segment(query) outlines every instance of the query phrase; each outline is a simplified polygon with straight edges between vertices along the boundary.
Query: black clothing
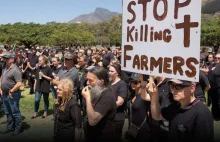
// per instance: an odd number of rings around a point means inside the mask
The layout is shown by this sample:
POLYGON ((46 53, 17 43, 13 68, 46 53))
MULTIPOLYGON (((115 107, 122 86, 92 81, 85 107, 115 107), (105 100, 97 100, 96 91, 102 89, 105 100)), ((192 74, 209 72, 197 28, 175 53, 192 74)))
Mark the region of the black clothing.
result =
MULTIPOLYGON (((151 129, 152 139, 155 142, 165 141, 164 142, 168 141, 168 140, 169 122, 166 120, 157 121, 152 118, 150 118, 151 129)), ((171 94, 170 88, 168 83, 169 79, 165 78, 158 86, 159 96, 159 101, 161 109, 166 107, 170 105, 173 101, 172 92, 171 94)))
POLYGON ((64 111, 58 110, 56 116, 55 115, 54 132, 55 140, 59 141, 60 140, 70 140, 74 141, 75 135, 75 128, 81 128, 81 115, 79 106, 76 101, 72 98, 68 103, 64 111))
POLYGON ((30 62, 30 66, 33 68, 37 66, 36 65, 38 62, 38 56, 34 55, 30 55, 28 58, 28 62, 30 62))
POLYGON ((212 101, 212 113, 214 118, 216 119, 220 119, 220 104, 219 106, 220 102, 220 66, 217 66, 214 70, 210 69, 208 73, 208 76, 210 83, 211 88, 209 89, 208 94, 210 97, 212 101))
POLYGON ((119 80, 116 84, 112 85, 112 88, 114 92, 116 99, 117 102, 119 96, 124 99, 124 102, 122 106, 117 107, 117 110, 115 118, 115 127, 116 141, 121 141, 122 131, 124 125, 125 117, 125 110, 127 103, 126 105, 126 100, 128 92, 127 86, 125 82, 123 80, 119 80))
POLYGON ((187 105, 183 108, 180 108, 180 104, 178 103, 174 103, 165 108, 163 108, 161 112, 162 112, 163 117, 170 122, 169 137, 169 141, 172 142, 197 142, 208 141, 212 142, 214 140, 214 136, 213 119, 211 114, 207 106, 197 99, 196 98, 193 102, 187 105))
POLYGON ((94 103, 94 110, 104 116, 95 126, 90 126, 88 122, 87 123, 87 128, 86 128, 88 132, 87 140, 91 142, 102 142, 106 141, 110 142, 114 141, 115 137, 115 127, 114 120, 116 112, 116 102, 115 95, 112 90, 111 88, 107 88, 107 89, 103 91, 99 100, 95 105, 94 103))
POLYGON ((195 94, 194 95, 195 97, 200 99, 201 101, 205 102, 205 98, 204 93, 205 95, 204 89, 209 86, 209 81, 206 75, 201 71, 200 70, 199 78, 199 82, 196 83, 195 94))
MULTIPOLYGON (((127 96, 127 91, 128 93, 127 86, 123 80, 121 80, 116 83, 117 84, 112 85, 112 88, 114 92, 116 100, 117 102, 118 96, 119 96, 123 98, 124 100, 126 100, 127 96)), ((125 101, 124 101, 123 105, 118 107, 117 108, 116 116, 115 119, 116 121, 120 120, 124 120, 125 118, 125 113, 126 101, 125 101)))
MULTIPOLYGON (((34 82, 36 71, 37 70, 31 70, 29 67, 28 72, 28 79, 30 90, 30 94, 33 94, 34 92, 34 82)), ((37 66, 36 65, 38 62, 38 56, 30 54, 28 56, 28 62, 29 62, 31 67, 33 68, 37 66)))
POLYGON ((43 79, 39 79, 39 73, 40 71, 45 75, 51 78, 52 78, 52 71, 50 67, 46 65, 45 67, 40 66, 37 68, 36 75, 36 81, 37 79, 36 86, 36 90, 34 91, 38 92, 49 93, 50 91, 50 81, 48 80, 43 77, 41 78, 43 79))
POLYGON ((136 139, 132 140, 133 141, 137 142, 148 141, 150 138, 150 133, 149 118, 147 114, 149 112, 150 106, 150 102, 148 102, 142 99, 140 94, 138 94, 137 93, 136 98, 132 104, 132 110, 131 114, 132 114, 131 122, 135 125, 139 127, 140 127, 146 117, 146 120, 142 127, 140 129, 136 139))

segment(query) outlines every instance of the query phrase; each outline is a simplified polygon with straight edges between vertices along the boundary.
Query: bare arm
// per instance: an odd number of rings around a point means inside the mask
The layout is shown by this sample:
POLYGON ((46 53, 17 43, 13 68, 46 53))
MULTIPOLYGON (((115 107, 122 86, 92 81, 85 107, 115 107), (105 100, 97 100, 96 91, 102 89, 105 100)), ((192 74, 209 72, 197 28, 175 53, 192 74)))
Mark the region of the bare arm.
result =
POLYGON ((124 98, 123 98, 119 96, 118 97, 116 103, 117 107, 119 107, 123 105, 124 103, 124 98))
POLYGON ((59 77, 56 77, 56 78, 52 80, 52 84, 55 86, 57 86, 59 82, 59 77))
POLYGON ((150 82, 152 83, 148 83, 147 86, 148 93, 151 95, 151 112, 153 119, 158 120, 163 120, 164 118, 162 116, 159 102, 159 98, 157 86, 153 83, 155 82, 150 82), (150 86, 152 87, 150 90, 150 86))
POLYGON ((86 101, 86 110, 88 118, 88 121, 91 126, 95 126, 103 117, 104 116, 99 113, 100 112, 95 112, 92 105, 91 100, 90 94, 88 88, 89 87, 85 87, 82 91, 82 94, 86 101))
POLYGON ((44 75, 41 76, 43 77, 49 81, 53 80, 52 79, 51 77, 44 75))
POLYGON ((148 89, 146 87, 147 83, 148 82, 143 80, 143 76, 141 73, 140 77, 141 81, 141 97, 143 100, 148 101, 150 102, 151 100, 151 98, 149 94, 148 94, 146 89, 148 89))
POLYGON ((14 86, 10 91, 13 92, 17 92, 15 91, 19 90, 20 86, 21 88, 22 82, 17 82, 14 86))

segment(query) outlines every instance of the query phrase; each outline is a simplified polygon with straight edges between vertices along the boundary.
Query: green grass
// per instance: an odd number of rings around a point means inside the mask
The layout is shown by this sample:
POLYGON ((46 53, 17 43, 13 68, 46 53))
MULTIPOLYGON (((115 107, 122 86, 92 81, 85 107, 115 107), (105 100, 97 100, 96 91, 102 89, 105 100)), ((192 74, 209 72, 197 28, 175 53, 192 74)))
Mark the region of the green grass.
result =
MULTIPOLYGON (((20 108, 21 112, 34 112, 34 106, 35 94, 29 95, 29 88, 25 88, 25 90, 21 92, 21 96, 22 96, 20 100, 20 108)), ((50 92, 49 99, 50 104, 49 107, 49 111, 53 111, 53 102, 54 104, 53 98, 51 93, 50 92)), ((44 110, 44 106, 43 97, 42 95, 40 103, 39 111, 43 111, 44 110)))

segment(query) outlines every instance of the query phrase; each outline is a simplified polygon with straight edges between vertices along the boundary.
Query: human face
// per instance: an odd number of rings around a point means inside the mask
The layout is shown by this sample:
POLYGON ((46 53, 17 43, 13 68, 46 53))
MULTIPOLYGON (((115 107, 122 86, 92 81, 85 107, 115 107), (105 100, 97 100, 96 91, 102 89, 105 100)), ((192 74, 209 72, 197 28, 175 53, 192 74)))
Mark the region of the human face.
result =
POLYGON ((90 87, 94 87, 97 83, 97 79, 96 75, 90 72, 88 72, 87 75, 87 85, 90 87))
POLYGON ((220 54, 217 54, 215 58, 216 63, 219 64, 220 64, 220 54))
POLYGON ((64 90, 63 89, 62 84, 59 84, 57 88, 57 96, 62 98, 63 94, 64 94, 64 90))
POLYGON ((3 61, 7 62, 6 63, 6 65, 11 65, 13 63, 14 59, 12 58, 3 58, 3 61))
POLYGON ((39 66, 43 66, 44 64, 43 58, 41 57, 39 57, 39 66))
POLYGON ((85 59, 80 57, 78 60, 78 64, 81 68, 85 66, 86 64, 87 63, 83 60, 85 59))
POLYGON ((118 75, 118 74, 114 67, 110 66, 109 69, 109 73, 110 81, 114 80, 118 75))
POLYGON ((58 66, 59 64, 59 63, 56 58, 53 58, 52 61, 54 66, 58 66))
POLYGON ((131 80, 133 81, 130 81, 130 83, 132 90, 135 90, 140 87, 140 82, 135 80, 131 80))
POLYGON ((176 101, 180 102, 186 99, 190 96, 191 93, 193 93, 192 89, 192 85, 184 85, 172 83, 171 82, 170 87, 171 91, 173 95, 173 99, 176 101))
POLYGON ((92 54, 91 50, 88 50, 87 53, 88 56, 91 56, 92 54))
POLYGON ((215 61, 214 60, 213 55, 209 55, 208 57, 208 61, 211 62, 215 61))
POLYGON ((69 67, 70 66, 73 64, 73 60, 71 59, 66 59, 65 57, 64 61, 65 65, 69 67))

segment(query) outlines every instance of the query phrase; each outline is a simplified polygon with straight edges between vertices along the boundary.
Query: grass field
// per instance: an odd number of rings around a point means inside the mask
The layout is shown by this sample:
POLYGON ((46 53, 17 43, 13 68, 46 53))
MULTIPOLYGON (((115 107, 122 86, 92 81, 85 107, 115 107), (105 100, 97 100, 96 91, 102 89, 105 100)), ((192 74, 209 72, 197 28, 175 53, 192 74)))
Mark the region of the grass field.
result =
MULTIPOLYGON (((22 97, 20 101, 20 109, 22 113, 30 112, 34 112, 34 102, 35 96, 34 94, 30 95, 29 94, 29 88, 27 88, 21 93, 22 95, 22 97)), ((53 100, 52 95, 50 92, 49 99, 50 104, 49 108, 49 112, 48 113, 54 112, 53 111, 53 105, 54 101, 53 100)), ((40 112, 44 110, 43 95, 41 98, 39 112, 40 110, 40 112)))

